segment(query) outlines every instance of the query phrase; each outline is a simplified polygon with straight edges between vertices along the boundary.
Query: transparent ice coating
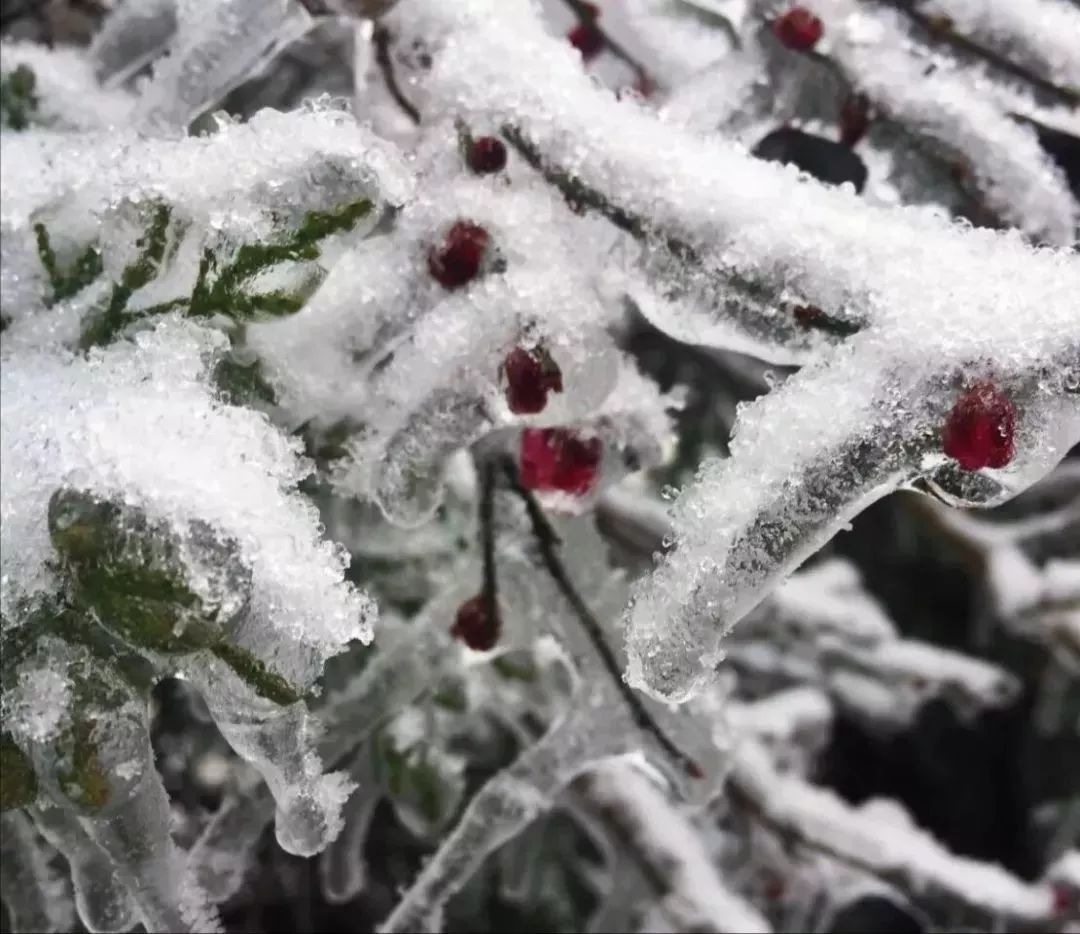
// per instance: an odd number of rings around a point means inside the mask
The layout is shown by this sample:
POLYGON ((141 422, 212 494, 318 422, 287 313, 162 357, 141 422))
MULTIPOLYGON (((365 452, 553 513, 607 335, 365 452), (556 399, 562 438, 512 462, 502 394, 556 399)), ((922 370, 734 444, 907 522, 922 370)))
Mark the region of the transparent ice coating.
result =
POLYGON ((177 0, 119 0, 109 12, 93 39, 88 50, 98 80, 107 88, 121 84, 160 54, 167 46, 177 28, 177 0))
POLYGON ((311 26, 312 19, 299 0, 219 0, 211 5, 199 0, 176 0, 176 30, 169 42, 167 55, 155 65, 152 80, 142 93, 136 118, 140 126, 151 132, 184 132, 190 122, 311 26))
POLYGON ((109 856, 90 838, 73 813, 59 805, 47 801, 33 811, 37 829, 65 856, 71 876, 79 918, 89 931, 105 933, 129 931, 138 921, 138 912, 125 886, 115 873, 109 856))
POLYGON ((959 501, 991 505, 1019 492, 1049 471, 1080 438, 1080 398, 1067 389, 1067 372, 1080 365, 1080 317, 1072 303, 1079 280, 1075 260, 1061 256, 1052 292, 1038 317, 987 321, 974 314, 965 334, 960 313, 944 328, 931 324, 874 328, 854 339, 838 358, 804 370, 775 392, 741 411, 729 461, 708 461, 672 508, 678 546, 639 588, 628 616, 629 676, 634 684, 668 699, 684 700, 707 681, 721 654, 720 637, 773 587, 869 503, 920 476, 936 476, 939 490, 959 501), (1003 470, 965 476, 950 466, 940 451, 940 430, 961 386, 990 373, 1011 390, 1021 412, 1015 461, 1003 470), (826 411, 833 416, 824 424, 819 413, 826 411))
POLYGON ((56 854, 52 847, 44 840, 27 814, 12 810, 0 815, 0 895, 3 899, 12 931, 40 932, 50 934, 70 931, 76 922, 69 884, 52 864, 56 854))
POLYGON ((275 832, 279 843, 288 852, 303 856, 314 855, 339 833, 343 822, 342 808, 355 786, 343 772, 323 773, 323 764, 315 748, 321 729, 302 700, 285 707, 262 698, 251 698, 249 689, 222 663, 205 661, 188 673, 205 700, 216 724, 231 747, 261 773, 276 802, 275 832))

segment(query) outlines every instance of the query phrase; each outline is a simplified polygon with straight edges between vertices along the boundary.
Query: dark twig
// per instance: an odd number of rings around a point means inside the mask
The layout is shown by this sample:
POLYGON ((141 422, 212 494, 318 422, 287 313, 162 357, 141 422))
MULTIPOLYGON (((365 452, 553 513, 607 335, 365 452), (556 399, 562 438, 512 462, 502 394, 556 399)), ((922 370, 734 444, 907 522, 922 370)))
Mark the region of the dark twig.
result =
POLYGON ((594 12, 588 3, 577 0, 563 0, 577 18, 580 23, 596 33, 602 39, 604 48, 634 71, 640 85, 644 86, 652 80, 646 68, 630 53, 612 38, 608 32, 600 26, 594 12))
POLYGON ((483 585, 482 595, 486 620, 494 620, 498 618, 496 565, 495 558, 494 499, 496 483, 496 467, 489 459, 482 468, 482 483, 479 507, 479 518, 482 547, 483 585))
POLYGON ((418 125, 422 122, 420 112, 412 102, 408 100, 397 81, 390 53, 391 34, 385 26, 377 25, 373 32, 372 39, 374 46, 376 63, 379 67, 388 91, 401 110, 406 114, 413 123, 418 125))
POLYGON ((700 779, 702 772, 700 766, 674 743, 648 711, 636 693, 624 681, 619 663, 605 638, 602 627, 574 586, 558 553, 559 539, 532 492, 522 485, 515 465, 509 459, 503 459, 502 466, 510 488, 522 501, 525 506, 536 541, 542 563, 571 607, 587 637, 628 708, 636 725, 653 738, 664 752, 689 776, 700 779))
MULTIPOLYGON (((594 210, 615 226, 640 241, 658 241, 671 256, 687 266, 702 268, 704 264, 695 247, 678 237, 651 230, 644 219, 628 211, 603 193, 587 185, 579 178, 547 163, 534 143, 517 126, 503 125, 501 133, 529 165, 561 192, 570 204, 594 210)), ((816 330, 838 338, 848 337, 860 331, 860 324, 820 312, 799 321, 800 326, 807 330, 816 330)), ((725 282, 738 291, 747 305, 759 307, 771 307, 776 301, 767 288, 749 281, 733 271, 724 274, 725 282)))

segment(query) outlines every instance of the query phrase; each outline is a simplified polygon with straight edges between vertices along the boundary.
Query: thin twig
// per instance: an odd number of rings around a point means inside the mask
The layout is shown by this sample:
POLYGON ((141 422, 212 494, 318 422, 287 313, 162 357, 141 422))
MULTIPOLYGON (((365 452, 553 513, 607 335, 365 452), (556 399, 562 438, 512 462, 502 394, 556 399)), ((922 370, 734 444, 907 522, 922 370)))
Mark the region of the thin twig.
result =
POLYGON ((397 81, 390 53, 391 34, 385 26, 379 25, 373 30, 372 39, 374 46, 376 63, 381 71, 383 79, 389 93, 399 107, 413 123, 419 125, 421 121, 421 115, 418 109, 405 95, 397 81))
POLYGON ((602 39, 604 48, 610 52, 634 71, 640 84, 652 80, 645 67, 630 53, 622 46, 614 40, 606 30, 599 25, 597 18, 589 4, 580 0, 563 0, 577 18, 580 24, 592 30, 602 39))
POLYGON ((496 481, 495 465, 489 460, 483 465, 481 497, 479 504, 479 519, 482 545, 483 583, 482 596, 486 620, 498 620, 498 602, 495 551, 494 500, 496 481))
POLYGON ((650 714, 636 693, 624 681, 619 663, 606 641, 602 627, 574 586, 558 553, 559 539, 532 492, 521 484, 516 466, 508 459, 502 459, 502 466, 510 488, 524 503, 544 566, 571 607, 582 628, 629 709, 634 722, 657 742, 663 751, 688 775, 695 778, 703 777, 701 767, 675 744, 650 714))

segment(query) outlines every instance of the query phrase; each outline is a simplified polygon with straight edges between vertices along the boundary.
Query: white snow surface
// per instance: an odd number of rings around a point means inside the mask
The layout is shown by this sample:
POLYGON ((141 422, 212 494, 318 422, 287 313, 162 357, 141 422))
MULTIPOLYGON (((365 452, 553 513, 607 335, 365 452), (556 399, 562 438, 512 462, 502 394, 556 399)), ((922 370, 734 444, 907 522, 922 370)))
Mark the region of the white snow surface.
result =
POLYGON ((309 470, 298 456, 298 446, 276 431, 261 413, 222 404, 207 386, 206 364, 223 349, 223 336, 171 319, 152 331, 83 358, 27 352, 6 357, 0 370, 2 409, 2 603, 4 616, 18 625, 24 608, 56 587, 48 564, 54 557, 46 522, 48 499, 60 487, 83 489, 145 509, 152 518, 166 520, 183 539, 189 522, 200 519, 238 543, 242 560, 251 568, 255 584, 248 647, 288 675, 307 683, 319 672, 322 659, 341 650, 350 639, 370 640, 374 605, 342 579, 348 555, 322 539, 316 511, 293 489, 309 470))

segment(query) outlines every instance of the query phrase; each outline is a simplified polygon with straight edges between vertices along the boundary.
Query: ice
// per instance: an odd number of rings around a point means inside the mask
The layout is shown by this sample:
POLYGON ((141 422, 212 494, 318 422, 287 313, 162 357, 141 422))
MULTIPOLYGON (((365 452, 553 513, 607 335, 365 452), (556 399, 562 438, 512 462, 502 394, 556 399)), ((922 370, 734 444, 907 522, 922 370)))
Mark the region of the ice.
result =
MULTIPOLYGON (((30 818, 25 814, 14 811, 6 812, 0 815, 0 893, 3 899, 12 931, 30 931, 51 934, 70 931, 76 922, 69 886, 51 864, 56 852, 41 837, 30 818)), ((90 927, 91 932, 103 929, 90 927)))
POLYGON ((94 37, 89 48, 89 55, 94 63, 96 77, 104 87, 120 86, 165 50, 177 27, 177 0, 119 0, 110 11, 103 24, 94 37))
POLYGON ((87 834, 74 814, 64 808, 51 803, 47 803, 33 811, 36 827, 64 856, 68 863, 79 918, 90 932, 127 932, 137 923, 138 912, 125 887, 114 871, 110 858, 87 834))
POLYGON ((284 46, 310 28, 312 20, 301 3, 296 0, 222 0, 208 8, 202 0, 176 0, 176 30, 170 42, 167 56, 155 65, 152 79, 141 95, 137 117, 140 125, 151 132, 183 131, 191 121, 276 54, 284 46))

